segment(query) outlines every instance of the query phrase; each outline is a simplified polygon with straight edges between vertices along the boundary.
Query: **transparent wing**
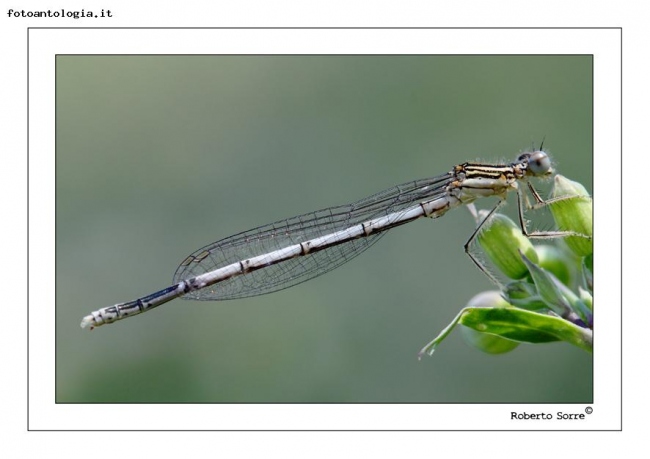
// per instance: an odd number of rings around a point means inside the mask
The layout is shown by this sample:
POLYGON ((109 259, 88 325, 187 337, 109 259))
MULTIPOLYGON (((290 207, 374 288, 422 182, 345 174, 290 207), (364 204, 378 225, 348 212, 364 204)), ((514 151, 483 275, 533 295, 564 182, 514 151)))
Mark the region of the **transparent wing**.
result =
MULTIPOLYGON (((422 201, 435 198, 444 194, 445 188, 453 178, 451 172, 437 177, 410 182, 396 186, 350 204, 323 209, 272 223, 215 242, 196 251, 186 258, 177 269, 174 276, 174 283, 196 276, 245 259, 261 255, 350 227, 377 217, 404 210, 422 201)), ((319 251, 287 260, 240 276, 236 276, 203 289, 188 293, 184 298, 198 300, 225 300, 265 294, 290 287, 330 271, 352 259, 376 242, 384 235, 385 231, 335 245, 319 251)))

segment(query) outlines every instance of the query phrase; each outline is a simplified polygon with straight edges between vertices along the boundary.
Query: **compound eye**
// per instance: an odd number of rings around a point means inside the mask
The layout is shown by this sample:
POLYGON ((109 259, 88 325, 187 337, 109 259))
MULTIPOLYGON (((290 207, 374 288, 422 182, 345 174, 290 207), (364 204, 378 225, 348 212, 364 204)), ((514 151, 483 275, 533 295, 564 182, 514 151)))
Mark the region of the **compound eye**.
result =
POLYGON ((548 174, 552 172, 551 161, 547 154, 543 151, 538 151, 531 153, 528 159, 528 167, 530 171, 534 175, 544 175, 548 174))

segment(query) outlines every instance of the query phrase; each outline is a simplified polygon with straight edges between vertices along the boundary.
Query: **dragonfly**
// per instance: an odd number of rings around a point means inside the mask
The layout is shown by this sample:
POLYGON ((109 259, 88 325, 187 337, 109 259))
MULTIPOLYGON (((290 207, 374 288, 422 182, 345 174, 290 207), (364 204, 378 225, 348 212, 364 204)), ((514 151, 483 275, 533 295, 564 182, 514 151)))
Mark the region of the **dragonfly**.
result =
POLYGON ((173 285, 138 299, 99 309, 82 318, 81 327, 91 329, 146 312, 179 297, 191 300, 229 300, 265 294, 288 288, 326 273, 346 263, 369 248, 391 229, 424 217, 439 218, 452 209, 463 206, 473 207, 476 200, 487 197, 496 197, 499 201, 478 225, 464 246, 472 261, 495 283, 499 284, 470 249, 471 244, 489 219, 505 201, 509 192, 514 191, 517 195, 519 220, 523 234, 530 237, 550 238, 577 234, 557 231, 528 232, 524 215, 525 208, 538 207, 551 202, 542 199, 529 180, 547 177, 554 173, 549 155, 539 147, 533 151, 521 153, 513 162, 506 164, 492 164, 468 162, 454 166, 449 172, 434 177, 412 181, 398 185, 352 203, 314 211, 272 223, 222 239, 197 250, 182 261, 174 274, 173 285), (531 206, 528 196, 524 195, 526 188, 537 203, 531 206))

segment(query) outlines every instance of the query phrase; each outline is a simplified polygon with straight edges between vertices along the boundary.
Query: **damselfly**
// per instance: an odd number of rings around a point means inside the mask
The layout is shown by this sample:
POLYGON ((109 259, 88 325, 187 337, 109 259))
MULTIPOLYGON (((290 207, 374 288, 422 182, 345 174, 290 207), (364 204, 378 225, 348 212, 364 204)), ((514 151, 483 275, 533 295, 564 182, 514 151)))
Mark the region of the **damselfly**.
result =
POLYGON ((455 166, 447 173, 431 178, 404 183, 350 204, 323 209, 276 222, 234 235, 201 248, 182 261, 174 275, 174 285, 136 300, 99 309, 84 317, 80 326, 93 328, 147 311, 178 297, 195 300, 228 300, 270 293, 290 287, 330 271, 355 257, 375 243, 390 229, 423 217, 437 218, 454 208, 472 203, 479 198, 494 196, 500 199, 498 203, 477 227, 465 245, 465 251, 479 268, 494 279, 469 249, 471 243, 492 214, 504 203, 509 191, 517 191, 520 224, 524 234, 533 237, 556 237, 576 234, 559 231, 528 233, 524 217, 524 207, 528 200, 519 184, 525 182, 538 207, 545 204, 528 179, 549 176, 553 173, 550 158, 542 149, 522 154, 511 164, 494 165, 468 162, 455 166))

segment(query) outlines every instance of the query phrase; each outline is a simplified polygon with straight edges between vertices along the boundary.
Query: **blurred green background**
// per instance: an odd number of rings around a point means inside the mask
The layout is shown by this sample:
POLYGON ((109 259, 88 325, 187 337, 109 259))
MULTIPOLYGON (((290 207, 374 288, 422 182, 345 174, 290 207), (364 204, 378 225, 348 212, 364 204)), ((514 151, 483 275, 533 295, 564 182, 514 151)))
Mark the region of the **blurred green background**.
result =
MULTIPOLYGON (((592 356, 567 344, 523 345, 507 355, 490 356, 467 346, 457 331, 429 358, 417 360, 417 352, 447 324, 474 294, 493 287, 462 251, 474 224, 463 208, 436 220, 421 220, 391 231, 368 252, 329 274, 287 290, 264 296, 228 302, 173 301, 149 313, 88 332, 79 328, 80 319, 93 310, 146 295, 169 285, 177 264, 197 248, 240 231, 305 212, 353 201, 405 181, 445 173, 455 164, 470 160, 508 161, 543 138, 559 172, 592 188, 592 60, 590 56, 57 56, 56 71, 56 402, 590 402, 592 398, 592 356)), ((494 200, 485 200, 479 207, 490 208, 494 200)), ((507 212, 516 208, 513 195, 507 212)))

